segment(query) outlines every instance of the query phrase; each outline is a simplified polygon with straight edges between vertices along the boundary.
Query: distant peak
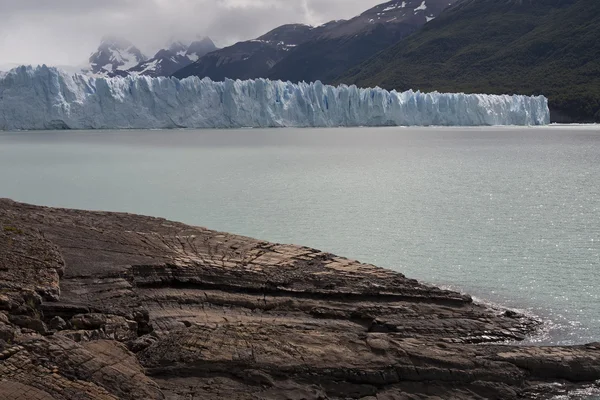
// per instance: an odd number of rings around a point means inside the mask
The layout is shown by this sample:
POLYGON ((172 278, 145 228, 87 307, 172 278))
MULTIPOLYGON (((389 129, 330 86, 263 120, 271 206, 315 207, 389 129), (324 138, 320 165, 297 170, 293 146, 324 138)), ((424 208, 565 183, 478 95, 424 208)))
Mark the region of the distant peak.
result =
POLYGON ((325 23, 319 26, 327 26, 337 24, 339 24, 343 22, 347 22, 345 21, 347 20, 341 19, 337 20, 332 20, 325 23))
POLYGON ((210 45, 215 46, 213 41, 210 37, 206 36, 200 36, 195 40, 194 39, 193 43, 198 44, 210 45))
POLYGON ((198 39, 191 43, 188 49, 187 53, 194 62, 200 57, 204 55, 218 49, 214 43, 209 37, 205 36, 198 39))
POLYGON ((133 44, 128 40, 122 37, 114 35, 106 35, 102 37, 101 41, 101 45, 106 45, 112 47, 117 47, 123 49, 125 49, 133 46, 133 44))
POLYGON ((183 42, 181 41, 173 41, 168 45, 168 49, 171 51, 177 53, 175 52, 185 51, 187 50, 189 46, 183 42))
POLYGON ((101 39, 101 43, 96 52, 91 55, 89 59, 89 67, 84 68, 96 74, 104 74, 112 76, 123 73, 130 68, 147 59, 138 48, 137 48, 128 40, 115 35, 106 35, 101 39))

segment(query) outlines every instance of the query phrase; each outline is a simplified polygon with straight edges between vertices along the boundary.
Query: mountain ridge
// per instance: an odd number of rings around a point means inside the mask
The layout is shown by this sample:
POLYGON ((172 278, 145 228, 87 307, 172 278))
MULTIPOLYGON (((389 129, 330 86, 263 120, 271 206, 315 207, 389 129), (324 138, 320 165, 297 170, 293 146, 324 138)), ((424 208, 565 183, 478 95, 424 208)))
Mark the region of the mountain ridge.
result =
POLYGON ((223 49, 173 74, 177 79, 193 75, 201 77, 208 77, 214 80, 233 79, 267 78, 294 82, 319 80, 328 83, 346 70, 396 42, 436 17, 448 4, 452 4, 455 0, 393 0, 378 5, 349 20, 337 20, 315 27, 299 24, 290 24, 281 26, 253 40, 239 42, 223 49), (288 43, 291 33, 299 29, 303 33, 297 36, 294 43, 288 43))
POLYGON ((238 42, 232 45, 208 54, 194 63, 175 72, 173 76, 181 79, 190 76, 208 77, 214 80, 221 81, 227 78, 236 79, 247 79, 265 77, 270 69, 288 54, 290 50, 319 33, 321 28, 316 28, 303 24, 284 24, 254 39, 238 42))
POLYGON ((191 64, 207 54, 218 49, 212 40, 208 36, 195 41, 188 45, 182 42, 178 41, 171 43, 168 48, 159 50, 154 57, 143 62, 127 70, 130 73, 154 77, 163 76, 169 76, 181 69, 191 64))
POLYGON ((88 70, 94 74, 102 74, 111 76, 122 75, 126 75, 126 71, 130 68, 138 64, 147 60, 146 56, 128 40, 118 36, 112 35, 107 35, 102 38, 97 51, 93 53, 89 58, 88 70))
POLYGON ((412 89, 473 93, 542 94, 549 98, 553 122, 600 122, 600 2, 589 0, 552 0, 518 1, 463 0, 448 9, 437 19, 418 32, 341 75, 334 82, 372 86, 401 90, 412 89))

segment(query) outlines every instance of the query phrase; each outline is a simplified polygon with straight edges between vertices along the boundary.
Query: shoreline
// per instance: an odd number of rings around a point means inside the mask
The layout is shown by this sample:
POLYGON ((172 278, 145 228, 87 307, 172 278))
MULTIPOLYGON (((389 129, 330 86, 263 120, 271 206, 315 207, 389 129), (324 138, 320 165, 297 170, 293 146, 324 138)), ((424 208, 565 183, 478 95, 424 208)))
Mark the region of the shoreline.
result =
POLYGON ((463 126, 459 125, 393 125, 371 126, 332 126, 326 127, 296 126, 246 127, 214 128, 117 128, 68 129, 34 129, 0 130, 0 134, 37 133, 47 132, 58 133, 73 133, 80 132, 85 133, 118 132, 136 133, 145 131, 156 132, 177 132, 181 131, 186 132, 203 131, 247 131, 260 130, 275 131, 298 130, 322 130, 333 131, 342 129, 347 130, 374 129, 378 130, 395 129, 420 129, 473 130, 502 129, 510 130, 533 129, 559 129, 566 128, 578 130, 595 130, 600 129, 600 123, 551 123, 544 125, 467 125, 463 126))
POLYGON ((540 324, 511 310, 493 310, 464 294, 420 283, 399 273, 300 246, 276 244, 161 219, 131 214, 41 207, 0 199, 0 377, 0 396, 20 387, 31 391, 69 398, 183 399, 188 397, 245 399, 302 397, 307 399, 372 398, 427 396, 462 399, 493 398, 550 398, 569 389, 591 385, 600 378, 600 343, 580 346, 539 346, 507 344, 507 340, 523 341, 540 324))

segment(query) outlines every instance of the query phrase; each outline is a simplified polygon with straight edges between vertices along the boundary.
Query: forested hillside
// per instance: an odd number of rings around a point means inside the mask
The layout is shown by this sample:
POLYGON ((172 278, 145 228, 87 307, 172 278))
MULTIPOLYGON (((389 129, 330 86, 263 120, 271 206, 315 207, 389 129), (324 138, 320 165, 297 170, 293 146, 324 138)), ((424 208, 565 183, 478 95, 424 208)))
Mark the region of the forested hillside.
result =
POLYGON ((553 121, 600 121, 600 0, 464 0, 451 7, 416 33, 342 75, 337 82, 355 83, 361 86, 377 86, 402 90, 408 89, 494 93, 543 94, 549 97, 553 121))

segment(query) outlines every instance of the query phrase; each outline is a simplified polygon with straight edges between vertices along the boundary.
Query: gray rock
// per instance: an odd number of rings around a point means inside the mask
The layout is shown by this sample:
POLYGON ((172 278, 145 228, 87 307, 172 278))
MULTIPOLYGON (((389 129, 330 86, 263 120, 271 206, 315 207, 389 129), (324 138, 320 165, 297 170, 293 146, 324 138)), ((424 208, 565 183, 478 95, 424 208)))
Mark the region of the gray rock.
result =
POLYGON ((39 319, 23 315, 10 315, 9 319, 11 323, 18 326, 22 328, 29 329, 36 332, 42 334, 46 334, 47 330, 45 323, 39 319))
POLYGON ((2 340, 6 342, 12 342, 14 339, 16 331, 14 327, 9 324, 4 322, 0 322, 0 340, 2 340))
POLYGON ((102 314, 85 314, 83 315, 77 315, 73 317, 70 321, 71 325, 76 329, 87 330, 92 330, 99 329, 105 326, 107 322, 107 316, 102 314))
POLYGON ((145 335, 129 342, 127 345, 130 350, 134 353, 138 353, 141 351, 146 349, 158 341, 158 338, 151 335, 145 335))
POLYGON ((61 331, 67 329, 67 325, 66 321, 62 318, 58 316, 53 317, 49 322, 49 327, 54 330, 61 331))

